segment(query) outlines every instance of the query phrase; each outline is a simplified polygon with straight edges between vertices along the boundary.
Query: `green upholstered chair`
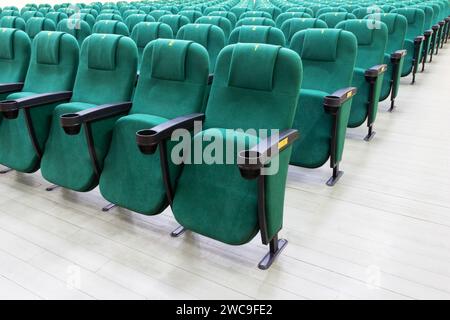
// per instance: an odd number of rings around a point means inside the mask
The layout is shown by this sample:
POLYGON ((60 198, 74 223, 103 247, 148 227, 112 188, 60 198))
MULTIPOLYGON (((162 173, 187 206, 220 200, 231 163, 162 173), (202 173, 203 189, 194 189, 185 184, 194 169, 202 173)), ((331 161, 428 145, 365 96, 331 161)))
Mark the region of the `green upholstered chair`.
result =
POLYGON ((395 108, 395 100, 399 91, 401 72, 406 54, 406 50, 403 50, 407 27, 407 20, 403 15, 392 13, 383 13, 379 14, 369 15, 365 18, 371 20, 374 28, 381 22, 385 23, 388 29, 388 40, 385 54, 384 63, 387 64, 388 68, 384 75, 383 84, 380 95, 380 101, 383 101, 389 97, 390 97, 390 112, 395 108))
POLYGON ((97 185, 104 159, 108 149, 114 123, 121 116, 115 115, 103 120, 93 118, 92 114, 99 114, 105 109, 123 110, 121 108, 129 109, 131 97, 136 79, 137 67, 137 49, 135 43, 128 37, 110 34, 93 34, 83 42, 80 55, 80 63, 75 81, 73 93, 70 102, 58 105, 54 110, 52 125, 41 165, 41 172, 44 178, 56 185, 77 191, 89 191, 97 185), (76 135, 67 135, 61 125, 62 119, 73 121, 79 118, 79 114, 89 114, 90 120, 77 127, 80 134, 76 135))
POLYGON ((172 14, 168 15, 165 15, 161 17, 158 21, 166 24, 170 26, 172 30, 174 35, 176 35, 179 29, 183 26, 189 23, 190 23, 188 18, 184 16, 176 14, 172 14))
MULTIPOLYGON (((359 4, 358 4, 352 3, 354 4, 347 4, 341 5, 338 7, 346 10, 346 12, 353 13, 353 11, 357 9, 362 8, 359 4)), ((365 15, 362 17, 363 18, 365 15)), ((367 13, 366 14, 367 16, 367 13)))
MULTIPOLYGON (((272 19, 275 20, 276 20, 278 16, 282 13, 281 9, 275 6, 259 6, 254 10, 266 12, 270 14, 272 19)), ((242 18, 241 16, 240 18, 242 18)))
POLYGON ((358 94, 353 98, 350 115, 348 123, 348 127, 357 127, 367 121, 368 133, 364 140, 369 141, 374 135, 373 126, 376 118, 383 79, 387 66, 384 62, 384 56, 386 48, 388 35, 387 26, 381 21, 378 28, 372 28, 372 24, 367 24, 368 20, 347 20, 339 23, 336 28, 345 30, 351 32, 356 36, 358 48, 356 62, 353 76, 352 85, 358 89, 358 94))
POLYGON ((110 20, 123 22, 123 18, 120 15, 111 13, 109 14, 102 13, 96 18, 96 22, 106 20, 110 20))
POLYGON ((0 19, 0 28, 9 28, 18 29, 22 31, 25 31, 26 23, 21 17, 11 16, 7 16, 0 19))
POLYGON ((68 17, 65 13, 57 12, 51 12, 46 14, 45 18, 52 20, 55 24, 57 26, 59 22, 63 20, 68 18, 68 17))
POLYGON ((226 41, 228 42, 228 39, 232 28, 231 23, 227 18, 220 16, 204 16, 197 19, 195 23, 204 24, 212 24, 217 26, 222 29, 224 33, 226 41))
POLYGON ((235 6, 229 10, 228 11, 232 12, 236 17, 239 21, 241 15, 246 12, 249 11, 251 11, 250 8, 242 6, 235 6))
POLYGON ((188 18, 190 23, 194 23, 197 19, 203 16, 202 12, 197 10, 182 10, 177 14, 184 16, 188 18))
POLYGON ((127 27, 123 22, 115 20, 101 20, 97 22, 96 22, 92 30, 92 33, 101 34, 114 34, 118 35, 129 36, 129 31, 127 27))
POLYGON ((43 14, 45 16, 49 13, 54 12, 56 11, 52 8, 46 7, 42 8, 39 8, 38 11, 39 12, 43 14))
POLYGON ((313 17, 309 14, 305 12, 287 12, 280 14, 275 22, 277 28, 281 28, 281 27, 286 20, 294 18, 311 18, 313 17))
POLYGON ((150 15, 146 14, 135 14, 128 16, 125 21, 125 23, 127 26, 129 31, 132 32, 133 29, 138 23, 143 22, 155 22, 154 18, 150 15))
POLYGON ((22 19, 26 22, 31 18, 35 17, 42 18, 44 17, 44 14, 40 12, 36 11, 27 11, 21 15, 22 19))
POLYGON ((404 44, 404 48, 407 52, 401 73, 401 77, 405 77, 412 73, 412 83, 414 83, 417 70, 422 60, 423 52, 423 44, 425 39, 423 35, 424 33, 424 27, 425 15, 423 10, 412 7, 401 8, 390 11, 392 13, 396 13, 404 16, 407 20, 408 25, 404 44))
POLYGON ((267 12, 261 11, 247 11, 241 15, 239 20, 246 18, 260 17, 272 19, 272 15, 267 12))
POLYGON ((131 37, 135 42, 138 48, 138 52, 139 70, 140 68, 143 52, 146 46, 152 41, 160 38, 171 39, 174 37, 173 32, 169 25, 163 23, 157 22, 142 22, 137 24, 134 28, 132 32, 131 37))
MULTIPOLYGON (((278 239, 278 233, 282 227, 285 184, 292 142, 296 136, 296 131, 291 129, 296 108, 302 75, 301 61, 298 55, 288 49, 277 46, 262 44, 239 43, 225 47, 219 55, 202 131, 196 133, 185 145, 191 146, 184 150, 182 172, 176 184, 166 178, 166 193, 175 218, 182 226, 173 232, 172 236, 178 236, 186 229, 230 245, 241 245, 249 242, 260 231, 263 244, 270 244, 270 251, 258 266, 262 269, 267 269, 287 243, 284 239, 278 239), (217 154, 216 161, 191 161, 198 155, 191 153, 193 144, 202 152, 212 147, 212 141, 223 150, 227 149, 229 153, 217 154)), ((195 121, 201 119, 201 115, 197 114, 172 120, 171 125, 161 125, 137 133, 137 143, 143 153, 152 153, 156 146, 163 146, 176 128, 192 129, 195 121)), ((170 158, 163 167, 168 167, 175 162, 170 158)), ((174 178, 166 168, 166 177, 174 178)))
POLYGON ((148 14, 150 15, 156 20, 154 21, 159 21, 160 18, 165 15, 168 15, 173 14, 169 11, 165 10, 155 10, 153 11, 152 11, 148 14))
POLYGON ((339 7, 334 7, 328 6, 330 7, 323 7, 316 11, 316 17, 320 17, 322 14, 329 13, 339 13, 337 12, 344 13, 348 13, 348 12, 345 8, 339 7))
POLYGON ((70 18, 77 19, 84 21, 90 25, 91 31, 93 27, 96 22, 96 18, 93 15, 85 13, 79 13, 81 14, 76 14, 71 16, 70 18))
POLYGON ((91 35, 91 29, 88 23, 85 21, 77 19, 65 19, 61 21, 60 21, 57 26, 57 31, 69 33, 70 34, 76 38, 80 47, 85 39, 89 36, 91 35))
POLYGON ((145 14, 145 12, 137 9, 131 9, 133 10, 128 10, 122 13, 122 15, 121 15, 124 20, 125 21, 130 15, 139 14, 145 14))
POLYGON ((179 11, 177 6, 173 5, 164 5, 166 6, 161 6, 160 9, 161 10, 169 11, 172 14, 177 14, 178 12, 179 11))
POLYGON ((235 26, 238 19, 234 13, 227 11, 213 11, 209 13, 208 12, 208 16, 219 16, 227 18, 230 22, 231 23, 231 27, 233 30, 235 26))
MULTIPOLYGON (((202 46, 191 41, 159 39, 149 43, 144 52, 141 72, 129 114, 119 119, 114 126, 111 144, 105 161, 100 180, 100 190, 105 199, 112 203, 146 215, 154 215, 163 211, 168 205, 166 190, 160 165, 160 156, 164 153, 163 157, 170 157, 172 143, 160 148, 157 153, 150 155, 143 155, 136 144, 136 132, 159 125, 166 125, 178 117, 189 115, 200 112, 204 109, 204 104, 209 71, 208 66, 208 54, 202 46)), ((176 178, 182 167, 172 164, 169 171, 173 182, 176 178)), ((103 209, 107 210, 112 206, 108 206, 103 209)), ((180 31, 189 26, 182 27, 180 31)))
POLYGON ((156 10, 158 9, 154 6, 150 5, 143 5, 139 7, 140 10, 146 12, 144 13, 148 14, 152 11, 156 10))
POLYGON ((81 13, 89 14, 93 16, 95 18, 99 15, 98 11, 94 9, 81 9, 80 12, 81 13))
POLYGON ((4 17, 10 16, 14 16, 21 17, 20 12, 16 10, 10 10, 4 9, 4 10, 0 12, 0 19, 4 17))
POLYGON ((0 101, 5 100, 7 96, 11 93, 22 89, 26 74, 29 65, 31 50, 31 43, 26 33, 21 30, 1 27, 0 30, 0 101))
POLYGON ((207 8, 203 10, 203 15, 208 15, 212 12, 222 11, 223 12, 229 12, 229 11, 226 7, 220 6, 210 6, 212 7, 207 7, 207 8))
POLYGON ((351 13, 341 12, 327 12, 329 13, 324 13, 320 15, 319 15, 318 19, 322 20, 327 24, 329 28, 334 28, 339 22, 351 19, 356 19, 356 16, 351 13))
POLYGON ((281 46, 285 46, 285 38, 283 32, 279 29, 274 27, 268 26, 242 26, 234 29, 230 35, 229 44, 242 43, 260 43, 276 45, 281 46))
POLYGON ((335 29, 309 29, 295 33, 291 41, 290 48, 299 54, 303 62, 304 78, 293 127, 301 132, 299 140, 294 144, 290 164, 307 168, 316 168, 322 166, 330 158, 330 166, 333 170, 332 176, 326 183, 330 186, 334 185, 343 174, 339 169, 339 164, 342 158, 346 131, 350 114, 352 99, 357 89, 351 86, 357 51, 357 41, 355 36, 347 31, 335 29))
POLYGON ((192 41, 201 45, 207 50, 209 58, 209 67, 210 73, 213 73, 215 68, 217 58, 220 52, 226 44, 225 37, 223 31, 218 27, 214 25, 202 24, 188 24, 180 28, 177 34, 176 39, 183 40, 192 41))
POLYGON ((308 29, 313 28, 328 28, 327 24, 323 21, 316 18, 292 18, 285 21, 281 27, 281 31, 282 31, 285 37, 287 46, 289 46, 292 38, 297 32, 308 29))
POLYGON ((424 71, 426 63, 428 59, 428 54, 430 53, 432 46, 433 24, 434 12, 432 5, 422 4, 418 4, 414 6, 424 11, 424 39, 423 46, 421 64, 422 62, 422 67, 421 71, 424 71))
POLYGON ((377 10, 375 8, 369 7, 361 7, 350 11, 350 12, 355 15, 357 19, 362 19, 368 15, 370 14, 379 13, 384 13, 384 12, 381 8, 377 10))
POLYGON ((30 18, 26 23, 26 28, 25 30, 28 35, 30 39, 34 39, 38 33, 39 34, 42 31, 55 31, 56 27, 55 23, 51 20, 46 18, 30 18))
POLYGON ((314 17, 314 11, 311 9, 307 7, 292 7, 286 10, 287 13, 294 12, 303 12, 308 14, 312 17, 314 17))
POLYGON ((3 119, 0 123, 0 163, 12 169, 22 172, 30 173, 38 170, 51 122, 51 115, 56 105, 62 101, 69 101, 79 60, 79 49, 77 41, 71 35, 59 32, 46 31, 38 33, 32 44, 32 52, 29 66, 22 90, 8 95, 5 101, 0 102, 0 110, 3 119))
POLYGON ((272 19, 268 18, 260 17, 254 17, 250 18, 244 18, 237 21, 236 26, 236 27, 245 26, 270 26, 275 27, 275 23, 272 19))

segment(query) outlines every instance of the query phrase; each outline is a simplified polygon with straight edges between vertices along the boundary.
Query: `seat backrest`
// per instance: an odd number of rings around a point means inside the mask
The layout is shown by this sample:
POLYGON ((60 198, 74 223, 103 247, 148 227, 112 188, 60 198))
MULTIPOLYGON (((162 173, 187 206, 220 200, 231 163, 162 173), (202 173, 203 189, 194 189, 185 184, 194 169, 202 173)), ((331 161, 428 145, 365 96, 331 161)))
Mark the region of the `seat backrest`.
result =
POLYGON ((277 46, 265 44, 238 43, 224 48, 220 54, 217 63, 214 78, 206 111, 206 119, 204 127, 209 128, 226 128, 247 130, 252 129, 286 129, 292 127, 302 75, 302 63, 298 55, 291 50, 277 46))
POLYGON ((347 13, 347 11, 345 8, 339 7, 334 7, 328 6, 330 7, 323 7, 319 9, 316 13, 316 17, 320 17, 320 15, 327 13, 334 13, 341 12, 347 13))
POLYGON ((260 43, 276 45, 281 46, 285 46, 285 37, 283 33, 280 29, 274 27, 268 26, 242 26, 234 29, 231 33, 229 40, 229 44, 242 43, 260 43))
POLYGON ((165 10, 154 10, 149 13, 155 20, 156 21, 157 21, 163 16, 169 14, 173 14, 169 11, 165 10))
POLYGON ((353 9, 355 10, 351 11, 356 17, 358 19, 362 19, 368 15, 368 14, 379 13, 379 14, 384 13, 384 12, 385 11, 380 8, 376 10, 378 11, 374 11, 375 9, 371 7, 360 7, 362 8, 353 9))
POLYGON ((228 11, 232 12, 237 18, 239 20, 241 15, 246 12, 251 10, 248 7, 244 6, 235 6, 228 10, 228 11))
POLYGON ((206 24, 212 24, 217 26, 221 28, 224 33, 227 42, 231 31, 231 24, 229 20, 227 18, 219 16, 204 16, 197 19, 195 23, 206 24))
POLYGON ((202 12, 197 10, 182 10, 177 14, 182 15, 188 18, 190 23, 194 23, 196 20, 202 16, 203 16, 202 12))
POLYGON ((172 29, 166 24, 158 22, 141 22, 134 27, 132 31, 131 37, 137 45, 139 57, 140 62, 144 50, 147 45, 152 41, 159 38, 170 39, 174 37, 172 29))
POLYGON ((424 11, 424 30, 431 30, 433 23, 434 11, 432 6, 425 3, 426 4, 418 4, 414 6, 424 11))
POLYGON ((125 21, 130 15, 137 14, 145 14, 145 12, 137 9, 133 9, 131 10, 126 10, 126 11, 122 13, 122 17, 125 21))
POLYGON ((276 24, 277 28, 280 28, 285 21, 292 18, 311 18, 313 17, 309 14, 305 12, 287 12, 280 14, 276 20, 276 24))
POLYGON ((82 44, 80 56, 80 62, 76 78, 73 92, 72 101, 90 103, 99 105, 107 103, 115 103, 125 101, 130 101, 137 73, 137 49, 135 43, 129 38, 121 35, 105 34, 92 34, 82 44))
POLYGON ((102 13, 96 18, 96 22, 104 20, 108 20, 119 21, 123 22, 123 20, 121 16, 120 15, 111 13, 112 14, 106 14, 102 13))
POLYGON ((15 10, 10 10, 4 9, 4 10, 0 12, 0 18, 7 16, 16 16, 20 17, 21 16, 19 11, 15 10))
POLYGON ((0 84, 8 83, 21 82, 25 81, 25 77, 29 64, 31 52, 31 42, 26 33, 20 30, 11 28, 5 28, 1 27, 0 32, 0 84))
POLYGON ((96 22, 92 30, 92 33, 101 34, 114 34, 118 35, 129 36, 129 32, 128 28, 124 23, 120 21, 106 20, 102 20, 97 22, 96 22))
POLYGON ((336 28, 348 31, 352 33, 356 36, 358 48, 357 52, 356 67, 364 69, 367 69, 373 66, 383 63, 387 42, 388 35, 387 26, 381 21, 378 28, 372 28, 372 24, 367 24, 368 20, 363 20, 348 20, 337 23, 336 28))
POLYGON ((380 21, 386 24, 388 31, 388 42, 386 48, 386 53, 391 54, 398 50, 403 49, 408 24, 406 18, 402 15, 394 13, 384 13, 380 14, 374 14, 366 16, 366 19, 372 20, 373 24, 373 27, 377 27, 378 21, 380 21))
POLYGON ((165 15, 161 17, 158 21, 166 24, 170 26, 172 30, 174 35, 176 35, 179 29, 183 26, 189 23, 189 19, 186 17, 181 15, 175 14, 171 14, 169 15, 165 15))
POLYGON ((40 17, 40 18, 44 17, 44 14, 38 11, 29 11, 25 12, 21 15, 22 19, 26 22, 31 18, 36 17, 40 17))
POLYGON ((265 12, 269 13, 271 17, 270 18, 274 20, 276 20, 279 15, 280 14, 282 13, 281 9, 277 8, 279 7, 271 6, 258 6, 260 7, 256 7, 256 10, 265 12))
POLYGON ((12 16, 7 16, 0 19, 0 27, 3 28, 9 28, 18 29, 22 31, 25 31, 26 26, 26 22, 20 17, 12 16))
POLYGON ((406 18, 408 24, 407 28, 406 39, 413 40, 418 36, 423 35, 424 32, 425 14, 423 10, 418 8, 409 7, 405 8, 401 8, 397 9, 391 11, 391 13, 396 13, 402 15, 406 18))
POLYGON ((97 10, 93 9, 81 9, 80 12, 81 13, 91 14, 95 19, 99 14, 97 10))
POLYGON ((177 6, 171 5, 163 5, 165 6, 161 6, 160 9, 161 10, 169 11, 172 14, 177 14, 178 12, 179 11, 177 6))
POLYGON ((260 17, 272 19, 272 17, 270 13, 263 11, 248 11, 244 13, 240 16, 240 19, 256 17, 260 17))
POLYGON ((26 32, 31 39, 34 39, 37 34, 42 31, 55 31, 56 27, 55 23, 51 20, 46 18, 30 18, 26 23, 26 29, 25 27, 26 32))
POLYGON ((139 7, 140 10, 146 12, 144 13, 148 14, 152 11, 156 10, 158 9, 154 6, 150 5, 144 5, 139 7))
POLYGON ((356 58, 357 50, 357 41, 355 36, 350 32, 337 29, 309 29, 303 31, 297 32, 293 37, 290 44, 290 48, 298 53, 302 60, 304 71, 304 78, 302 88, 317 90, 329 93, 333 93, 337 90, 351 85, 356 58))
MULTIPOLYGON (((48 31, 44 31, 37 34, 32 44, 32 52, 29 66, 24 85, 23 90, 27 92, 42 93, 63 91, 72 90, 79 60, 79 47, 76 39, 72 36, 62 32, 48 31)), ((35 20, 40 18, 31 18, 35 20)))
POLYGON ((213 74, 218 54, 222 50, 226 43, 225 36, 222 30, 218 27, 214 25, 204 24, 188 24, 179 29, 176 38, 182 40, 192 41, 201 45, 208 51, 209 59, 209 68, 211 74, 212 72, 213 74))
POLYGON ((56 11, 52 8, 46 7, 43 8, 39 8, 38 12, 42 13, 45 17, 48 13, 54 12, 56 11))
POLYGON ((48 12, 45 17, 51 20, 56 24, 54 25, 58 25, 59 22, 63 20, 68 18, 68 17, 65 13, 57 12, 48 12))
POLYGON ((311 9, 307 7, 292 7, 286 10, 287 13, 294 12, 303 12, 308 14, 312 17, 314 17, 314 11, 311 9))
POLYGON ((350 19, 356 19, 356 16, 351 13, 339 12, 330 12, 319 15, 319 19, 320 19, 326 22, 329 28, 334 28, 339 22, 350 19))
POLYGON ((76 38, 78 42, 80 47, 83 42, 87 37, 91 35, 91 29, 89 25, 86 21, 74 19, 65 19, 61 21, 60 21, 57 26, 57 31, 69 33, 70 34, 76 38))
POLYGON ((126 18, 125 23, 127 26, 129 31, 132 32, 134 26, 141 22, 155 22, 154 18, 150 15, 146 14, 132 14, 126 18))
POLYGON ((275 23, 272 19, 268 18, 258 17, 255 17, 251 18, 245 18, 238 20, 237 24, 236 22, 236 27, 247 25, 254 25, 271 26, 275 27, 275 23))
POLYGON ((133 100, 133 106, 130 113, 150 114, 170 119, 179 116, 202 111, 209 72, 208 65, 208 54, 203 46, 191 41, 162 39, 158 39, 150 43, 145 49, 142 60, 143 61, 138 82, 133 100))
POLYGON ((281 29, 285 37, 287 44, 289 44, 294 34, 300 31, 312 28, 328 28, 327 24, 323 21, 317 18, 292 18, 287 20, 282 24, 281 29))
POLYGON ((209 13, 208 12, 208 16, 219 16, 227 18, 230 22, 233 29, 234 28, 238 20, 236 16, 233 12, 227 11, 213 11, 209 13))

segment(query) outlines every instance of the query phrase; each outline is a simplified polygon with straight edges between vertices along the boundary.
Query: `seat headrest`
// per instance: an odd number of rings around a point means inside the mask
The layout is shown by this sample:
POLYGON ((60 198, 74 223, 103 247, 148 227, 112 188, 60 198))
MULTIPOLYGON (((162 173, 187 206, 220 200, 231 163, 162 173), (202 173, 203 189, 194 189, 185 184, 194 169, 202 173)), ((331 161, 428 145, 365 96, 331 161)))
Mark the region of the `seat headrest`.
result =
POLYGON ((139 48, 144 48, 147 44, 153 40, 160 38, 160 32, 163 25, 167 26, 167 28, 171 30, 169 26, 165 24, 160 22, 140 22, 135 26, 133 31, 134 35, 134 39, 136 43, 139 48))
POLYGON ((5 28, 1 28, 0 31, 0 44, 1 42, 0 51, 0 59, 9 60, 15 59, 14 58, 14 35, 17 30, 15 29, 5 28))
POLYGON ((210 32, 211 28, 215 26, 208 24, 188 24, 183 27, 184 35, 184 39, 188 39, 195 42, 200 44, 206 48, 208 47, 208 44, 210 32))
POLYGON ((43 64, 55 65, 59 64, 60 50, 60 45, 61 39, 64 34, 63 32, 47 31, 43 31, 37 35, 35 39, 36 59, 38 63, 43 64))
POLYGON ((88 66, 90 69, 105 70, 114 70, 116 66, 116 58, 118 47, 119 42, 122 37, 121 35, 107 34, 94 34, 89 37, 87 51, 88 49, 88 66))
POLYGON ((165 80, 180 81, 184 81, 186 77, 185 70, 186 57, 189 46, 194 42, 192 41, 165 39, 160 39, 153 41, 152 71, 152 77, 165 80))
POLYGON ((234 87, 245 88, 254 90, 271 91, 273 87, 273 76, 276 60, 281 46, 277 46, 265 44, 238 43, 234 45, 229 73, 228 85, 234 87))
POLYGON ((305 33, 304 41, 301 56, 302 59, 310 60, 323 61, 335 61, 337 54, 337 47, 339 38, 342 30, 334 29, 307 29, 305 33))
POLYGON ((372 44, 375 30, 374 28, 369 28, 368 24, 370 24, 371 23, 367 20, 349 20, 341 22, 344 30, 351 32, 355 35, 357 39, 358 45, 368 45, 372 44))
POLYGON ((238 42, 249 43, 267 43, 268 38, 270 31, 272 27, 268 26, 242 26, 240 28, 238 42))

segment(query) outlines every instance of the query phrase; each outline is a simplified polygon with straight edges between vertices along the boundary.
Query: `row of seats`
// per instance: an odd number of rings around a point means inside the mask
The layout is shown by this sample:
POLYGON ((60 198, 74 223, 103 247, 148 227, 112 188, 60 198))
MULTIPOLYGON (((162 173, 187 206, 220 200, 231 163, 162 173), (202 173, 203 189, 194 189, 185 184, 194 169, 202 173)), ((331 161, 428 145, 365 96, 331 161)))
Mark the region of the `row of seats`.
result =
MULTIPOLYGON (((221 27, 211 24, 186 24, 177 33, 177 39, 168 39, 164 36, 150 37, 141 50, 129 36, 93 33, 80 44, 69 32, 41 31, 32 39, 20 28, 0 28, 0 164, 20 172, 32 173, 40 169, 43 177, 54 185, 85 193, 99 185, 102 196, 113 204, 147 215, 156 215, 170 205, 176 219, 182 226, 172 234, 177 236, 187 229, 226 243, 235 245, 247 243, 259 232, 263 243, 271 248, 258 267, 268 268, 287 242, 277 236, 282 227, 285 183, 289 164, 309 168, 319 167, 329 161, 334 173, 327 184, 332 185, 342 176, 339 166, 343 154, 346 129, 366 122, 369 129, 367 141, 373 136, 372 126, 376 118, 378 101, 397 94, 399 81, 408 53, 403 49, 409 20, 403 14, 395 12, 341 21, 332 28, 308 26, 293 33, 288 44, 272 43, 277 28, 269 26, 240 26, 237 41, 227 46, 218 46, 214 55, 208 45, 210 31, 221 27), (204 150, 211 147, 211 141, 218 141, 224 148, 230 142, 240 152, 233 156, 241 162, 228 164, 225 154, 211 163, 196 163, 194 152, 197 144, 204 150), (178 145, 170 139, 173 133, 182 128, 192 131, 199 120, 204 126, 187 140, 181 163, 177 163, 172 156, 178 145), (269 138, 256 134, 261 128, 269 131, 269 138), (270 174, 264 173, 276 164, 278 169, 270 174)), ((225 12, 238 7, 239 0, 208 2, 202 11, 222 5, 225 12)), ((277 1, 257 1, 256 5, 264 3, 272 14, 283 6, 277 1)), ((164 28, 164 23, 140 22, 137 26, 164 28)), ((105 4, 99 10, 120 10, 120 5, 105 4)), ((322 20, 311 18, 294 18, 291 23, 322 20)), ((423 50, 420 46, 411 59, 416 59, 423 50)), ((449 37, 442 32, 440 46, 449 37)), ((242 14, 256 10, 244 10, 242 14)))

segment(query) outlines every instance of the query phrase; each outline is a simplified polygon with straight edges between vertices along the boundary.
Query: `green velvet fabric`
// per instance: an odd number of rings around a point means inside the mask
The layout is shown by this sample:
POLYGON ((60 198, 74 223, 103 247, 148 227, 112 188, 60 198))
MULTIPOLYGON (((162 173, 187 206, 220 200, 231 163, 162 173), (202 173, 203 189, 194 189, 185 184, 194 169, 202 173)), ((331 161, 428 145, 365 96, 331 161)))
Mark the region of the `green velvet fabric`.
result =
POLYGON ((213 73, 218 55, 225 45, 225 37, 223 31, 218 27, 214 25, 200 24, 187 24, 180 29, 177 35, 177 39, 194 41, 194 42, 198 43, 207 49, 209 57, 209 69, 211 73, 213 73))
POLYGON ((259 26, 259 25, 266 26, 270 26, 275 27, 275 23, 272 19, 268 18, 260 17, 255 17, 249 18, 251 17, 247 18, 243 18, 237 21, 236 26, 237 27, 242 26, 246 26, 250 25, 250 26, 254 25, 259 26))
POLYGON ((166 24, 170 26, 172 30, 174 35, 176 35, 181 27, 189 23, 189 19, 187 17, 180 15, 174 14, 170 14, 172 15, 165 15, 159 18, 158 22, 161 22, 166 24))
MULTIPOLYGON (((356 62, 357 44, 356 37, 348 31, 333 29, 308 29, 295 34, 291 42, 291 49, 297 52, 301 56, 304 69, 304 79, 301 91, 294 123, 294 128, 300 130, 300 138, 294 143, 291 164, 304 167, 313 168, 323 165, 330 156, 330 142, 332 135, 332 117, 323 110, 323 98, 339 89, 350 87, 352 80, 354 67, 356 62), (321 53, 314 55, 314 50, 321 53), (336 56, 334 60, 330 60, 332 56, 336 56), (306 58, 303 53, 308 53, 306 58), (324 52, 326 49, 329 53, 324 52)), ((350 105, 342 108, 344 114, 341 118, 337 129, 339 136, 345 136, 348 117, 345 113, 350 112, 350 105)), ((340 139, 338 149, 343 150, 344 139, 340 139)))
POLYGON ((340 22, 346 20, 352 19, 356 19, 356 16, 350 13, 342 12, 327 12, 329 13, 324 13, 318 16, 319 19, 325 21, 329 28, 333 28, 340 22))
MULTIPOLYGON (((208 140, 223 145, 227 142, 233 144, 235 149, 249 147, 257 143, 259 139, 256 135, 236 130, 286 129, 292 126, 302 75, 301 61, 295 53, 286 49, 263 44, 252 44, 240 43, 225 47, 220 53, 206 113, 205 129, 194 137, 192 144, 200 143, 205 148, 209 144, 208 140), (254 70, 244 63, 253 60, 267 61, 266 57, 261 56, 265 51, 271 58, 277 52, 272 71, 273 77, 271 89, 266 91, 250 89, 254 84, 230 86, 230 76, 234 77, 230 70, 239 66, 241 74, 251 74, 254 70), (226 135, 225 128, 233 129, 226 135)), ((247 180, 242 178, 236 164, 185 164, 178 182, 172 210, 177 221, 188 229, 228 244, 238 245, 249 241, 258 233, 257 202, 257 180, 247 180)), ((280 168, 275 175, 266 177, 266 204, 269 238, 273 237, 282 227, 283 215, 284 189, 290 149, 288 148, 279 156, 280 168)), ((191 153, 186 153, 186 159, 191 158, 191 153)))
POLYGON ((197 19, 195 23, 202 24, 212 24, 217 26, 221 28, 224 33, 225 37, 227 41, 231 32, 231 24, 229 20, 227 18, 219 16, 204 16, 197 19))
MULTIPOLYGON (((161 39, 154 41, 145 48, 141 73, 133 100, 133 106, 129 116, 123 117, 116 123, 110 149, 106 158, 100 181, 100 190, 106 199, 121 206, 137 212, 150 215, 160 213, 167 205, 166 197, 160 168, 159 151, 152 155, 143 155, 139 150, 135 141, 135 135, 138 130, 152 127, 173 118, 201 111, 203 107, 208 77, 208 54, 202 46, 196 43, 180 40, 165 40, 161 39), (184 65, 183 79, 174 79, 173 73, 166 69, 167 75, 155 77, 154 70, 157 64, 165 64, 164 60, 177 65, 184 65), (179 50, 179 54, 171 52, 179 50)), ((174 186, 180 167, 170 163, 170 174, 174 186)), ((168 154, 169 160, 171 148, 176 143, 168 143, 168 154)))
POLYGON ((281 27, 286 20, 294 18, 312 18, 312 16, 307 13, 303 12, 286 12, 279 15, 275 22, 276 22, 276 26, 277 28, 281 28, 281 27))
POLYGON ((124 23, 120 21, 106 20, 101 20, 97 22, 96 22, 92 30, 92 33, 103 34, 114 34, 118 35, 129 36, 129 32, 128 28, 124 23))
POLYGON ((316 18, 292 18, 287 20, 283 23, 280 30, 284 33, 287 45, 289 45, 291 41, 293 36, 298 32, 304 30, 312 28, 328 28, 327 24, 323 21, 316 18))
MULTIPOLYGON (((51 182, 76 191, 88 191, 95 187, 98 182, 90 158, 83 128, 78 135, 69 135, 65 134, 59 123, 60 116, 66 113, 73 113, 100 105, 119 102, 130 101, 137 72, 137 48, 133 41, 129 38, 117 35, 93 34, 85 40, 82 46, 80 56, 80 62, 76 78, 71 102, 59 105, 54 110, 51 130, 46 145, 46 150, 41 162, 41 172, 44 178, 51 182), (104 53, 102 61, 101 57, 100 52, 104 53)), ((92 134, 100 168, 103 166, 103 161, 108 149, 112 134, 112 128, 118 117, 114 117, 92 123, 92 134)))
POLYGON ((22 18, 18 17, 11 16, 7 16, 0 19, 0 28, 12 28, 22 30, 20 31, 25 31, 26 23, 22 18))
POLYGON ((139 23, 142 22, 155 22, 155 20, 151 15, 145 14, 132 14, 126 18, 125 23, 127 26, 129 31, 132 32, 134 27, 139 23))
POLYGON ((31 18, 27 21, 26 26, 26 32, 30 38, 30 39, 34 39, 39 32, 44 31, 54 31, 56 30, 56 26, 52 20, 44 18, 31 18))
POLYGON ((82 20, 74 19, 63 19, 57 26, 57 31, 68 33, 75 37, 77 40, 80 47, 86 38, 91 35, 91 28, 87 22, 82 20))
MULTIPOLYGON (((70 35, 57 32, 42 32, 34 39, 30 63, 22 92, 13 93, 6 98, 10 100, 31 96, 36 94, 72 90, 78 62, 78 45, 75 39, 70 35), (47 55, 43 54, 44 50, 51 53, 47 55)), ((17 119, 3 119, 0 124, 0 163, 21 172, 33 172, 39 168, 39 159, 35 151, 27 129, 23 110, 20 110, 17 119)), ((57 104, 50 104, 31 109, 30 115, 40 149, 43 151, 50 127, 52 111, 57 104)))
POLYGON ((273 27, 267 26, 242 26, 234 29, 230 35, 229 44, 242 43, 262 43, 276 45, 281 46, 285 46, 285 39, 284 35, 281 30, 273 27))

